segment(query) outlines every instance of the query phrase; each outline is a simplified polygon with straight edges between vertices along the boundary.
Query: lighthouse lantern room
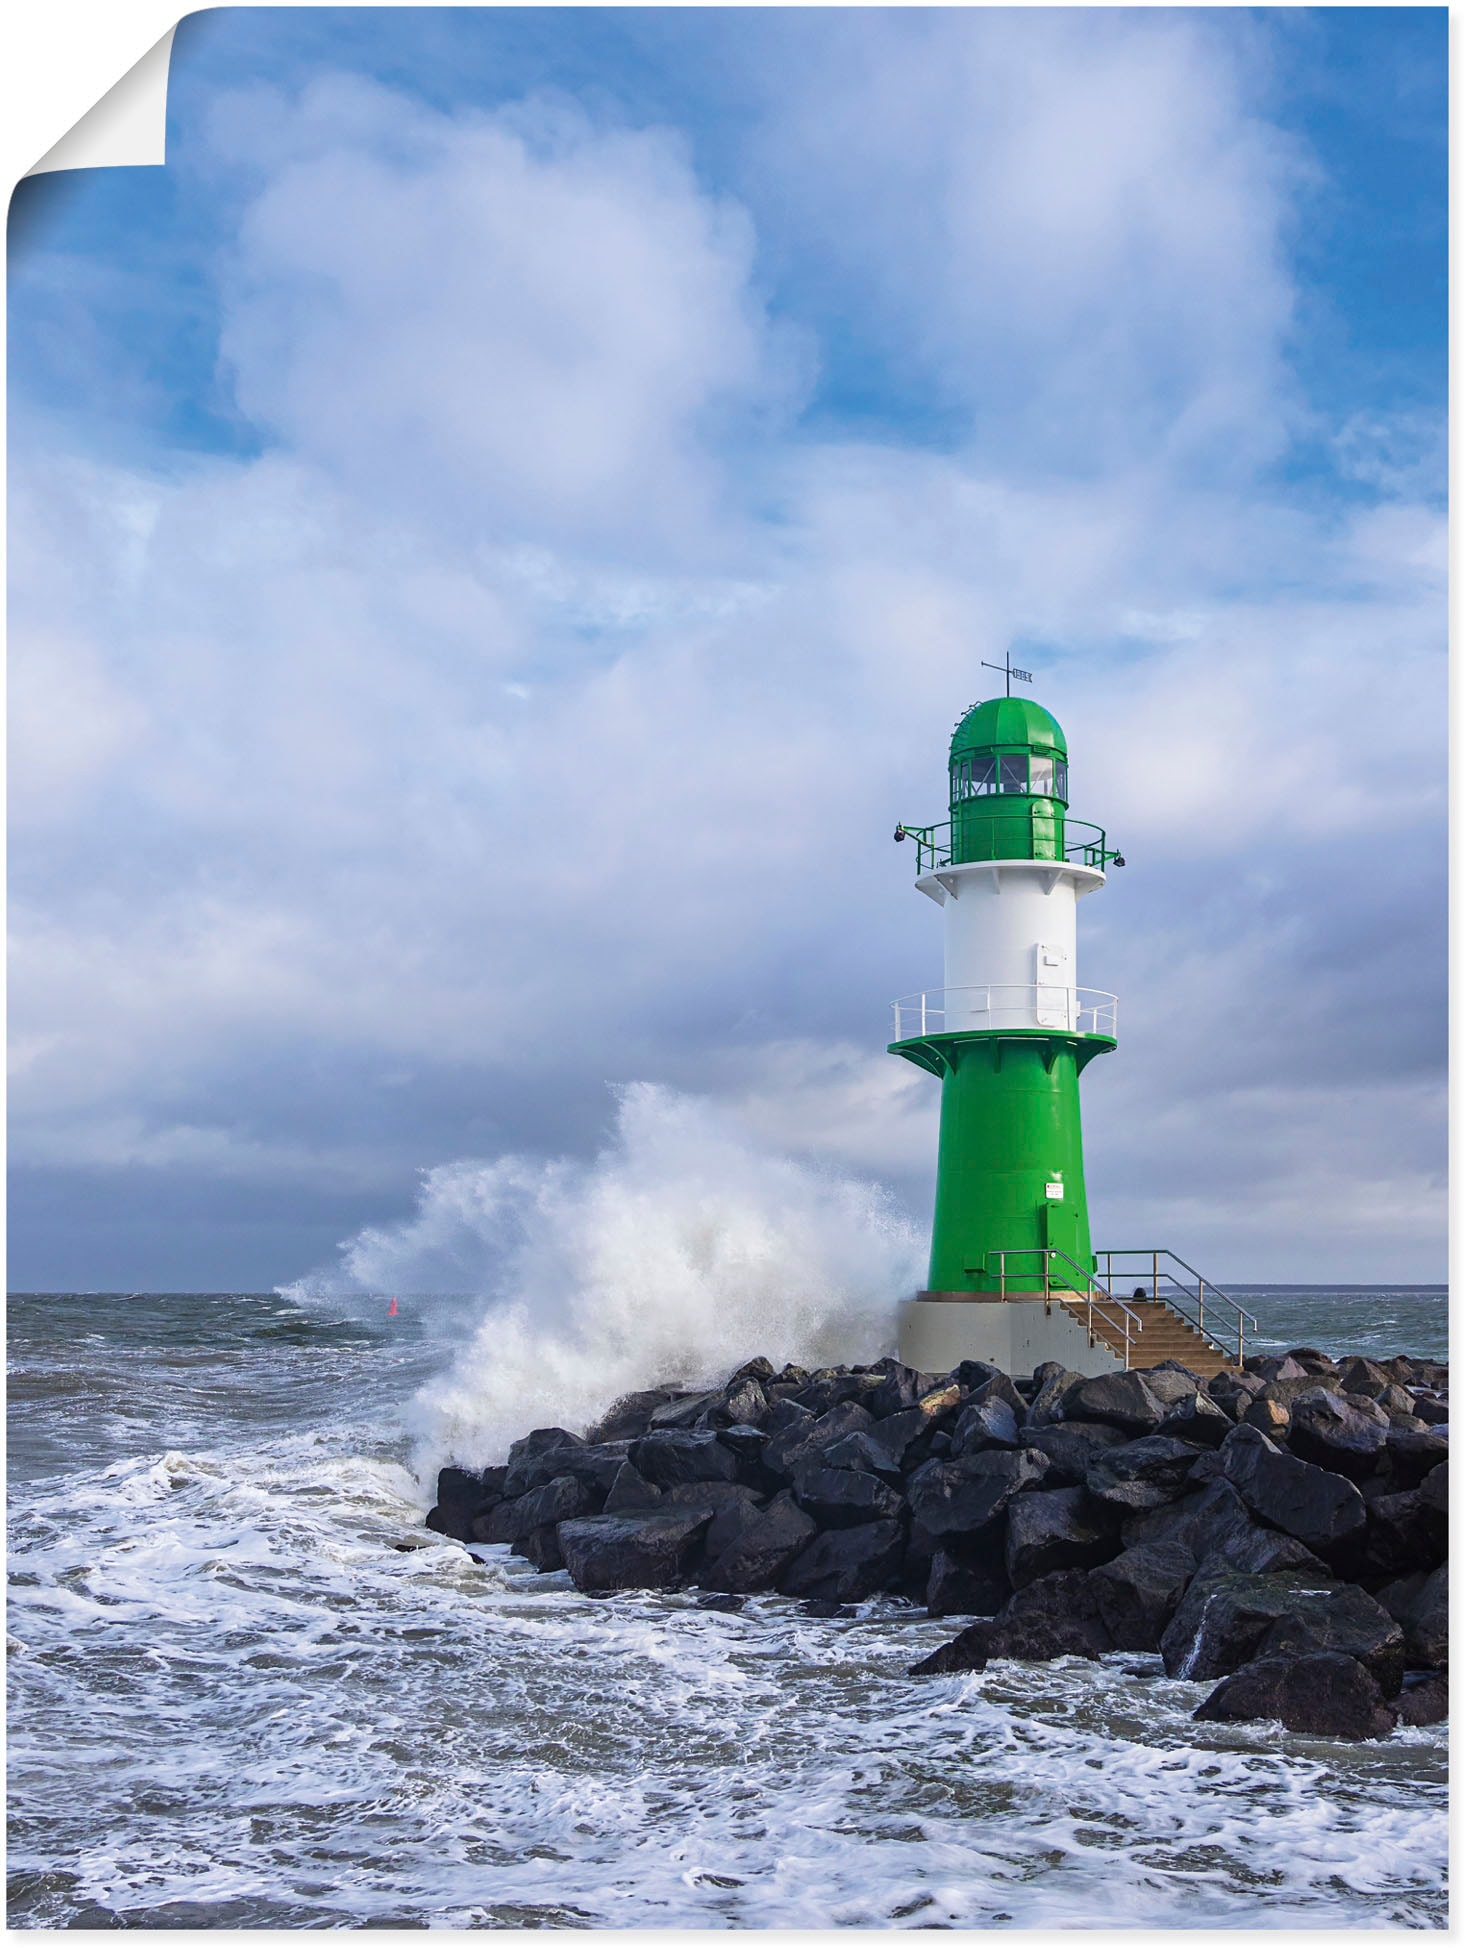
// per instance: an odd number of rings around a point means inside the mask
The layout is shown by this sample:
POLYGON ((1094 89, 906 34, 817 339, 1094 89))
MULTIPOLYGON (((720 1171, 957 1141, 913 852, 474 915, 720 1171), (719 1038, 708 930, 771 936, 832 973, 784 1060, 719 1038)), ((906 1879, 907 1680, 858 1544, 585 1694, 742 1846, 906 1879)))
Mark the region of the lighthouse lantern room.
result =
POLYGON ((1095 1254, 1090 1240, 1078 1081, 1091 1060, 1116 1048, 1116 996, 1077 983, 1078 902, 1105 886, 1108 867, 1125 865, 1103 830, 1069 817, 1069 751, 1058 721, 1034 701, 1007 695, 976 704, 960 719, 950 744, 948 820, 929 827, 898 825, 895 837, 916 844, 917 889, 943 909, 944 987, 895 1002, 892 1051, 941 1079, 939 1151, 928 1288, 902 1306, 900 1356, 923 1371, 947 1371, 962 1358, 978 1358, 1018 1373, 1050 1358, 1088 1374, 1139 1363, 1142 1336, 1146 1363, 1174 1354, 1197 1371, 1216 1371, 1227 1356, 1215 1331, 1231 1302, 1167 1251, 1095 1254), (1139 1270, 1149 1299, 1115 1289, 1139 1270))

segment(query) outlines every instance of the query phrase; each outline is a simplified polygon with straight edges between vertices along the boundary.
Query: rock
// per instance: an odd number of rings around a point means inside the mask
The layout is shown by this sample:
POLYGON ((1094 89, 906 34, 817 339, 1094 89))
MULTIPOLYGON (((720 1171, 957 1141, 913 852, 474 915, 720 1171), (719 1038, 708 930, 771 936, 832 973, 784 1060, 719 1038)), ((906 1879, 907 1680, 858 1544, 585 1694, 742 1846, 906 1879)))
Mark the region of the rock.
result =
POLYGON ((873 1474, 824 1466, 819 1456, 796 1467, 793 1476, 794 1493, 799 1504, 821 1527, 843 1528, 875 1520, 894 1520, 902 1511, 902 1497, 873 1474))
POLYGON ((1305 1367, 1288 1355, 1280 1356, 1253 1356, 1245 1360, 1244 1368, 1257 1374, 1268 1382, 1280 1379, 1306 1379, 1310 1377, 1305 1367))
POLYGON ((1445 1671, 1436 1671, 1402 1689, 1397 1707, 1401 1724, 1421 1727, 1445 1722, 1448 1716, 1448 1677, 1445 1671))
POLYGON ((1251 1400, 1243 1410, 1242 1424, 1255 1428, 1269 1438, 1280 1441, 1286 1437, 1291 1423, 1291 1411, 1288 1405, 1264 1393, 1251 1400))
POLYGON ((1308 1374, 1315 1375, 1337 1376, 1337 1368, 1334 1360, 1320 1350, 1312 1347, 1297 1347, 1289 1350, 1288 1356, 1308 1374))
POLYGON ((506 1464, 471 1472, 455 1466, 444 1467, 437 1473, 436 1502, 439 1507, 469 1507, 472 1512, 476 1512, 502 1496, 505 1480, 509 1471, 506 1464))
POLYGON ((531 1530, 519 1537, 513 1544, 513 1553, 529 1561, 539 1573, 550 1573, 565 1567, 556 1525, 550 1523, 531 1530))
MULTIPOLYGON (((1021 1428, 1025 1423, 1029 1408, 1009 1376, 995 1369, 991 1369, 989 1378, 979 1385, 963 1382, 967 1387, 967 1401, 969 1405, 979 1406, 989 1400, 1000 1400, 1006 1403, 1014 1414, 1016 1424, 1021 1428)), ((962 1370, 978 1363, 963 1362, 954 1378, 958 1378, 962 1370)))
POLYGON ((696 1509, 707 1513, 713 1519, 704 1543, 713 1546, 719 1523, 728 1511, 763 1507, 763 1502, 757 1491, 743 1484, 721 1481, 681 1483, 666 1490, 657 1506, 663 1509, 696 1509))
POLYGON ((647 1432, 663 1430, 690 1429, 703 1414, 718 1404, 722 1397, 719 1391, 674 1392, 650 1413, 647 1432))
POLYGON ((1276 1654, 1296 1656, 1317 1650, 1341 1650, 1368 1665, 1387 1696, 1398 1690, 1405 1656, 1401 1627, 1366 1593, 1349 1585, 1325 1582, 1297 1571, 1252 1575, 1207 1565, 1195 1575, 1159 1644, 1168 1675, 1203 1680, 1224 1676, 1256 1657, 1276 1654))
POLYGON ((1039 1484, 1049 1468, 1046 1456, 1031 1450, 1007 1451, 994 1449, 968 1454, 954 1460, 928 1462, 914 1472, 908 1484, 908 1498, 913 1515, 932 1536, 971 1533, 995 1519, 1021 1489, 1039 1484))
POLYGON ((738 1460, 732 1451, 713 1430, 654 1429, 631 1445, 630 1459, 644 1478, 654 1486, 665 1489, 687 1482, 733 1481, 738 1474, 738 1460))
POLYGON ((847 1434, 820 1452, 824 1467, 874 1474, 889 1485, 900 1484, 901 1468, 888 1449, 881 1445, 874 1432, 847 1434))
POLYGON ((621 1439, 634 1439, 647 1430, 652 1412, 672 1397, 672 1388, 659 1387, 622 1395, 602 1418, 585 1432, 585 1441, 599 1444, 621 1439))
POLYGON ((1411 1663, 1430 1667, 1445 1666, 1448 1661, 1448 1566, 1444 1564, 1427 1575, 1418 1574, 1391 1584, 1379 1592, 1379 1603, 1403 1627, 1406 1655, 1411 1663))
POLYGON ((731 1375, 726 1383, 726 1387, 730 1389, 745 1379, 755 1380, 762 1386, 779 1378, 771 1362, 765 1356, 756 1356, 743 1364, 731 1375))
POLYGON ((1093 1567, 1117 1553, 1119 1520, 1116 1512, 1091 1498, 1083 1487, 1067 1487, 1016 1495, 1008 1509, 1005 1565, 1009 1582, 1015 1590, 1057 1570, 1093 1567))
POLYGON ((1205 1383, 1203 1379, 1176 1361, 1169 1360, 1151 1368, 1138 1370, 1140 1377, 1168 1415, 1172 1408, 1198 1391, 1204 1391, 1205 1383))
POLYGON ((505 1502, 492 1512, 497 1532, 492 1539, 517 1543, 532 1531, 597 1511, 601 1498, 588 1483, 564 1474, 512 1502, 505 1502))
POLYGON ((739 1479, 751 1483, 762 1482, 764 1475, 763 1459, 770 1437, 762 1430, 748 1425, 735 1424, 716 1430, 719 1441, 733 1453, 739 1465, 739 1479))
POLYGON ((1380 1408, 1388 1415, 1399 1413, 1415 1417, 1416 1397, 1395 1381, 1384 1386, 1373 1398, 1373 1404, 1380 1408))
POLYGON ((1297 1570, 1322 1579, 1330 1578, 1332 1571, 1297 1538, 1250 1523, 1244 1533, 1229 1537, 1201 1559, 1203 1567, 1225 1566, 1250 1574, 1263 1574, 1285 1570, 1297 1570))
POLYGON ((1445 1522, 1432 1510, 1422 1505, 1421 1488, 1372 1498, 1366 1505, 1367 1521, 1359 1567, 1364 1577, 1396 1577, 1419 1570, 1431 1570, 1444 1559, 1447 1541, 1445 1522))
POLYGON ((849 1433, 870 1431, 875 1425, 872 1415, 861 1405, 852 1400, 838 1404, 809 1423, 798 1422, 780 1430, 771 1437, 764 1449, 763 1462, 766 1469, 779 1476, 791 1477, 800 1458, 831 1445, 849 1433))
POLYGON ((630 1460, 623 1462, 612 1482, 601 1512, 608 1514, 653 1507, 661 1500, 661 1490, 646 1481, 630 1460))
POLYGON ((777 1585, 785 1595, 822 1598, 841 1603, 856 1602, 886 1589, 901 1567, 904 1550, 903 1526, 897 1521, 878 1520, 850 1528, 831 1530, 819 1535, 784 1568, 777 1585))
POLYGON ((1034 1377, 1039 1383, 1029 1409, 1027 1427, 1036 1429, 1047 1426, 1063 1418, 1062 1404, 1069 1391, 1083 1377, 1053 1362, 1043 1362, 1035 1371, 1034 1377))
POLYGON ((819 1418, 838 1406, 847 1403, 865 1404, 875 1389, 864 1385, 865 1377, 845 1371, 827 1370, 812 1377, 810 1381, 794 1398, 819 1418))
POLYGON ((1198 1452, 1186 1443, 1157 1433, 1098 1453, 1086 1471, 1085 1484, 1090 1494, 1120 1509, 1134 1510, 1154 1507, 1177 1499, 1185 1492, 1198 1452))
POLYGON ((925 1599, 929 1615, 936 1617, 948 1615, 992 1616, 999 1611, 1013 1592, 1000 1562, 970 1559, 955 1548, 937 1548, 931 1559, 925 1587, 925 1599))
POLYGON ((930 1388, 916 1401, 916 1408, 932 1426, 949 1426, 956 1417, 965 1397, 962 1389, 954 1383, 930 1388))
POLYGON ((1288 1444, 1293 1453, 1305 1460, 1358 1483, 1377 1473, 1388 1430, 1388 1418, 1371 1402, 1359 1402, 1318 1389, 1300 1394, 1293 1402, 1288 1444))
POLYGON ((1001 1381, 1012 1389, 1012 1380, 1001 1369, 987 1362, 966 1359, 958 1363, 945 1378, 956 1383, 971 1396, 995 1381, 1001 1381))
POLYGON ((1196 1559, 1187 1548, 1176 1542, 1130 1548, 1093 1570, 1088 1582, 1095 1604, 1116 1648, 1133 1651, 1156 1651, 1196 1569, 1196 1559))
POLYGON ((992 1657, 1040 1661, 1073 1654, 1093 1661, 1114 1646, 1090 1592, 1085 1571, 1069 1570, 1049 1575, 1016 1592, 996 1617, 972 1623, 954 1639, 911 1668, 912 1674, 934 1674, 982 1669, 992 1657))
POLYGON ((1449 1408, 1447 1403, 1438 1400, 1427 1394, 1420 1394, 1414 1397, 1413 1410, 1416 1418, 1428 1425, 1447 1425, 1449 1420, 1449 1408))
POLYGON ((1263 1657, 1248 1663, 1223 1680, 1193 1715, 1197 1720, 1222 1722, 1278 1719, 1293 1733, 1355 1740, 1385 1738, 1395 1728, 1396 1714, 1386 1703, 1372 1674, 1354 1658, 1345 1654, 1324 1651, 1297 1658, 1263 1657))
POLYGON ((864 1403, 875 1418, 880 1420, 896 1413, 914 1408, 921 1396, 929 1390, 931 1377, 894 1361, 886 1362, 885 1375, 880 1386, 865 1398, 864 1403))
POLYGON ((1233 1419, 1208 1394, 1194 1389, 1168 1408, 1158 1431, 1161 1436, 1181 1440, 1196 1446, 1218 1448, 1233 1426, 1233 1419))
POLYGON ((1037 1428, 1025 1427, 1020 1434, 1020 1444, 1045 1454, 1052 1464, 1050 1479, 1066 1485, 1080 1485, 1084 1482, 1090 1463, 1101 1451, 1125 1444, 1128 1438, 1121 1430, 1107 1424, 1065 1420, 1037 1428))
POLYGON ((1325 1556, 1365 1527, 1364 1503, 1356 1486, 1340 1477, 1278 1449, 1257 1430, 1241 1424, 1229 1434, 1221 1449, 1226 1475, 1251 1510, 1263 1520, 1297 1538, 1316 1553, 1325 1556))
POLYGON ((717 1517, 715 1537, 710 1531, 707 1566, 699 1578, 704 1587, 738 1593, 750 1593, 774 1588, 787 1565, 814 1540, 818 1530, 813 1520, 798 1507, 789 1491, 778 1494, 763 1510, 744 1504, 717 1517))
POLYGON ((554 1448, 580 1449, 585 1444, 579 1437, 561 1427, 536 1429, 509 1447, 503 1491, 506 1499, 515 1499, 530 1488, 540 1486, 547 1477, 530 1480, 526 1479, 529 1464, 554 1448))
POLYGON ((816 1416, 792 1398, 782 1398, 773 1400, 763 1429, 770 1437, 792 1426, 803 1424, 808 1427, 813 1427, 816 1416))
POLYGON ((565 1564, 576 1587, 583 1591, 674 1587, 681 1579, 684 1566, 710 1521, 707 1513, 694 1508, 593 1517, 564 1521, 557 1532, 565 1564))
POLYGON ((603 1498, 630 1451, 630 1442, 591 1445, 587 1443, 547 1448, 536 1454, 524 1456, 509 1467, 503 1485, 504 1499, 517 1499, 560 1476, 568 1475, 584 1483, 603 1498))
POLYGON ((1020 1423, 1008 1401, 991 1395, 981 1402, 966 1404, 953 1426, 951 1454, 955 1457, 969 1451, 979 1451, 986 1448, 1017 1448, 1020 1423))
POLYGON ((726 1593, 702 1593, 696 1599, 696 1607, 702 1610, 725 1613, 737 1613, 745 1607, 746 1600, 745 1596, 726 1593))
POLYGON ((751 1376, 745 1376, 724 1392, 721 1409, 716 1410, 717 1416, 732 1425, 761 1427, 769 1409, 769 1403, 760 1382, 751 1376))
POLYGON ((1062 1418, 1097 1421, 1115 1426, 1135 1438, 1153 1433, 1164 1417, 1165 1408, 1140 1372, 1120 1371, 1080 1380, 1065 1392, 1062 1401, 1062 1418))
POLYGON ((1441 1463, 1429 1472, 1420 1483, 1419 1492, 1421 1506, 1442 1518, 1448 1518, 1449 1469, 1447 1464, 1441 1463))
POLYGON ((1355 1356, 1340 1362, 1336 1373, 1343 1392, 1373 1398, 1386 1386, 1392 1383, 1393 1376, 1377 1363, 1366 1358, 1355 1356))
POLYGON ((1390 1473, 1398 1489, 1418 1486, 1430 1472, 1448 1459, 1449 1446, 1444 1428, 1430 1430, 1425 1433, 1416 1433, 1390 1428, 1385 1436, 1385 1457, 1390 1473))

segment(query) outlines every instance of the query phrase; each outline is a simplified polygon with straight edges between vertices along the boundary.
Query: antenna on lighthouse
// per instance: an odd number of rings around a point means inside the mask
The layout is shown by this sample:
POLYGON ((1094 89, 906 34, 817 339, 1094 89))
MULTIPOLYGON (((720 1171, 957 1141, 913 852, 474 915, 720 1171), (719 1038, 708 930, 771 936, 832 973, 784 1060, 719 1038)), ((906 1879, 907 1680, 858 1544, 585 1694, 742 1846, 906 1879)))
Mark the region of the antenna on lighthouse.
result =
POLYGON ((1011 697, 1011 681, 1015 678, 1023 682, 1032 683, 1032 673, 1011 664, 1009 652, 1005 651, 1005 661, 1003 665, 982 661, 981 666, 1000 671, 1005 675, 1005 695, 1011 697))

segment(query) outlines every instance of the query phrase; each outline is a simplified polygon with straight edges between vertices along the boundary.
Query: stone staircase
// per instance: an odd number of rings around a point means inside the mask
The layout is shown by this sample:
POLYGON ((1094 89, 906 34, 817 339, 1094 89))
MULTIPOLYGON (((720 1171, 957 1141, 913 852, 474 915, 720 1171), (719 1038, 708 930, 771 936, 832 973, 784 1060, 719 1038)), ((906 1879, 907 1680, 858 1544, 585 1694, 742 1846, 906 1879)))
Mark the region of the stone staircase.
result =
MULTIPOLYGON (((1206 1380, 1235 1365, 1164 1299, 1128 1299, 1123 1302, 1142 1322, 1138 1336, 1132 1324, 1129 1363, 1132 1370, 1152 1367, 1173 1358, 1206 1380)), ((1110 1317, 1102 1316, 1098 1299, 1093 1314, 1093 1336, 1123 1360, 1126 1356, 1122 1317, 1117 1302, 1104 1307, 1110 1317)), ((1088 1316, 1084 1300, 1054 1294, 1072 1317, 1086 1324, 1088 1316)))

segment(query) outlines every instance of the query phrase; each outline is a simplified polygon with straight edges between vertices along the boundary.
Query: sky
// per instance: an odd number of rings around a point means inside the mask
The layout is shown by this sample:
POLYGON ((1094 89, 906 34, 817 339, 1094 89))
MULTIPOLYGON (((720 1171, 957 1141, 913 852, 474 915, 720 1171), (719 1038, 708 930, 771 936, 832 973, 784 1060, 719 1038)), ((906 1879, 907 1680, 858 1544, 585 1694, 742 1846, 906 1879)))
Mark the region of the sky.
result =
POLYGON ((633 1082, 703 1100, 765 1151, 880 1184, 924 1225, 935 1166, 936 1084, 886 1052, 891 997, 941 983, 940 924, 891 828, 944 816, 946 739, 1010 647, 1069 736, 1072 814, 1105 827, 1128 861, 1080 911, 1080 982, 1119 994, 1120 1047, 1084 1075, 1086 1173, 1097 1245, 1167 1244, 1220 1281, 1436 1281, 1445 1268, 1445 9, 223 9, 186 18, 173 45, 166 167, 71 171, 25 183, 10 208, 11 1289, 265 1289, 327 1263, 361 1228, 412 1222, 428 1173, 478 1160, 594 1157, 633 1082))

